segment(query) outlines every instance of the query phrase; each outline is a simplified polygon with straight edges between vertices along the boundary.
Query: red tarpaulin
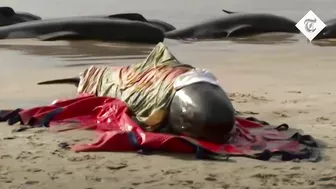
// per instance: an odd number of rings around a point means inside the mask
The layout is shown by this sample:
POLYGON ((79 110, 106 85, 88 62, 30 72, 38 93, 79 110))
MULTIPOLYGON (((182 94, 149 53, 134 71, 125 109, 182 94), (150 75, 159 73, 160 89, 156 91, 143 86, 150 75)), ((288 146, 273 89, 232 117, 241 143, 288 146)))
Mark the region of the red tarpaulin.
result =
POLYGON ((215 159, 224 159, 231 156, 241 156, 264 160, 276 158, 284 161, 296 159, 306 159, 309 161, 317 161, 320 155, 317 144, 311 136, 292 132, 285 123, 277 127, 271 126, 264 122, 247 118, 236 117, 236 130, 227 144, 216 144, 187 137, 160 133, 146 132, 132 120, 128 114, 127 107, 125 103, 115 98, 105 97, 98 97, 90 95, 83 95, 77 98, 67 100, 57 101, 50 105, 24 110, 20 109, 12 110, 4 110, 0 112, 0 121, 7 121, 10 126, 18 122, 22 124, 37 127, 43 126, 50 127, 50 130, 58 132, 76 128, 89 129, 98 131, 101 135, 95 143, 87 144, 75 144, 71 149, 78 152, 83 151, 139 151, 144 152, 161 151, 183 153, 196 153, 196 157, 202 159, 208 158, 215 159))

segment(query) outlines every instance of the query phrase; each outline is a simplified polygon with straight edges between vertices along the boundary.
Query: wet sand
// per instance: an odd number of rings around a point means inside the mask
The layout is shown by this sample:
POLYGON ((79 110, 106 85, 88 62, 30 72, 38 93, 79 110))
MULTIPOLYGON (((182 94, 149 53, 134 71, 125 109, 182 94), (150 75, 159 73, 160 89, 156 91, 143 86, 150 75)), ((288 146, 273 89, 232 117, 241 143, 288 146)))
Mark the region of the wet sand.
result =
MULTIPOLYGON (((336 90, 334 86, 336 65, 335 47, 319 47, 308 44, 304 41, 293 44, 261 45, 241 44, 229 42, 214 42, 184 43, 173 41, 165 42, 178 59, 186 63, 211 70, 218 78, 223 87, 230 95, 236 109, 248 116, 253 116, 276 125, 287 122, 291 127, 299 129, 323 141, 323 160, 317 163, 297 162, 265 162, 243 158, 234 158, 229 162, 196 161, 193 156, 164 154, 145 156, 134 153, 108 153, 104 152, 76 153, 59 147, 59 143, 66 142, 70 144, 92 141, 95 137, 92 131, 71 131, 60 133, 51 133, 44 129, 33 129, 21 132, 11 132, 16 127, 0 123, 0 188, 43 188, 102 189, 107 187, 118 188, 218 188, 242 188, 246 189, 281 188, 336 188, 336 116, 335 99, 336 90)), ((115 53, 116 49, 111 49, 111 54, 90 55, 89 50, 75 54, 82 54, 80 61, 78 56, 70 56, 72 50, 57 43, 47 42, 41 47, 23 47, 22 43, 5 46, 4 42, 0 47, 1 63, 7 70, 0 75, 1 92, 0 97, 1 108, 31 107, 48 103, 55 99, 75 96, 75 89, 71 86, 36 86, 37 81, 76 75, 88 65, 78 64, 82 62, 115 65, 130 64, 141 60, 132 58, 133 54, 145 55, 150 47, 124 48, 121 53, 130 59, 114 59, 108 56, 115 53)), ((82 46, 98 54, 102 49, 90 47, 90 42, 82 46)), ((36 45, 36 42, 28 42, 36 45)))

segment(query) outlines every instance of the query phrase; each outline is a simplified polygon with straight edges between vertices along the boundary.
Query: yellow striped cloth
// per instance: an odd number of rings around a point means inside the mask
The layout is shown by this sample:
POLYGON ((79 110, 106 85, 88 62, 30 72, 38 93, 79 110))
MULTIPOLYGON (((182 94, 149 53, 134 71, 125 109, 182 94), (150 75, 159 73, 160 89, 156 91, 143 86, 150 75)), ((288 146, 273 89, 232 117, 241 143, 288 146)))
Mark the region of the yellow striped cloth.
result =
POLYGON ((79 93, 88 93, 95 94, 99 96, 108 96, 120 99, 125 102, 136 117, 136 118, 146 126, 145 130, 150 131, 155 131, 160 125, 165 118, 168 112, 168 108, 171 101, 174 96, 175 92, 173 85, 176 77, 194 68, 192 66, 180 63, 168 50, 168 49, 163 43, 159 43, 152 51, 146 59, 142 62, 128 66, 122 67, 106 67, 100 68, 92 66, 84 72, 78 89, 79 93))

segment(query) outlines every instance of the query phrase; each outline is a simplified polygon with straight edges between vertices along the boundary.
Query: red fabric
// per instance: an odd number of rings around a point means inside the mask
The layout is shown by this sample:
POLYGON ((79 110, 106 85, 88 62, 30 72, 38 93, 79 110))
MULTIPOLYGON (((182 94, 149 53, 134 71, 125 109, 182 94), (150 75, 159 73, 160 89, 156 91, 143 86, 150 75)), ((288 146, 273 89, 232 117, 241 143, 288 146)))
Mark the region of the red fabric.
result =
POLYGON ((138 145, 146 149, 176 152, 192 153, 196 150, 190 143, 201 146, 205 149, 220 154, 253 154, 257 152, 261 152, 267 149, 271 151, 276 151, 280 150, 289 151, 299 151, 300 144, 296 141, 288 140, 284 133, 277 130, 243 118, 236 117, 236 131, 231 140, 228 144, 221 145, 199 140, 192 139, 182 136, 177 136, 166 134, 145 132, 128 116, 126 104, 118 99, 106 97, 98 97, 90 95, 83 95, 75 99, 63 100, 59 100, 50 105, 24 110, 19 113, 24 124, 28 124, 29 120, 33 118, 39 120, 48 113, 58 108, 63 108, 62 112, 53 117, 50 123, 50 129, 53 131, 59 131, 77 128, 84 128, 98 131, 101 134, 98 140, 90 144, 76 144, 71 148, 75 151, 133 151, 138 150, 129 138, 130 131, 135 135, 138 145))

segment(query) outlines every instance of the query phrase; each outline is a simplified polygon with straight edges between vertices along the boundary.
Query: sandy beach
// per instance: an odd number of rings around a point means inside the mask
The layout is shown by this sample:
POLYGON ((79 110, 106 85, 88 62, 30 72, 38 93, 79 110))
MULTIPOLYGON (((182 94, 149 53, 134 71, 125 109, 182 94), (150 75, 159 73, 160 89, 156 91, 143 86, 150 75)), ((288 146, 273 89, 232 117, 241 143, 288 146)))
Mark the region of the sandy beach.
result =
MULTIPOLYGON (((220 162, 195 160, 193 155, 161 154, 145 156, 134 153, 93 152, 87 153, 77 153, 60 147, 61 143, 82 143, 92 141, 95 137, 94 132, 77 130, 58 133, 52 133, 43 128, 31 129, 21 132, 11 131, 18 126, 9 126, 5 123, 0 123, 0 188, 50 188, 95 189, 112 188, 116 189, 147 188, 224 188, 260 189, 273 188, 336 188, 336 117, 335 97, 336 89, 333 82, 336 78, 334 73, 336 58, 333 54, 335 47, 317 47, 306 43, 291 45, 247 45, 231 43, 227 44, 204 42, 200 45, 196 43, 192 44, 179 44, 167 41, 168 46, 178 59, 186 63, 211 70, 218 78, 224 88, 230 95, 236 109, 246 116, 253 116, 276 125, 287 123, 291 127, 299 129, 321 141, 323 158, 319 163, 297 162, 266 162, 244 158, 234 158, 228 162, 220 162)), ((1 91, 0 96, 1 108, 31 107, 46 104, 57 98, 66 98, 75 96, 75 88, 68 86, 36 86, 37 81, 76 75, 86 66, 70 67, 46 67, 31 64, 32 69, 12 69, 1 75, 1 91)), ((10 58, 16 51, 3 51, 1 55, 4 66, 12 64, 24 64, 10 58)), ((29 62, 55 63, 63 60, 41 56, 29 62)), ((107 62, 116 63, 132 63, 140 60, 115 60, 107 62)), ((21 55, 23 60, 32 58, 28 55, 21 55)))

